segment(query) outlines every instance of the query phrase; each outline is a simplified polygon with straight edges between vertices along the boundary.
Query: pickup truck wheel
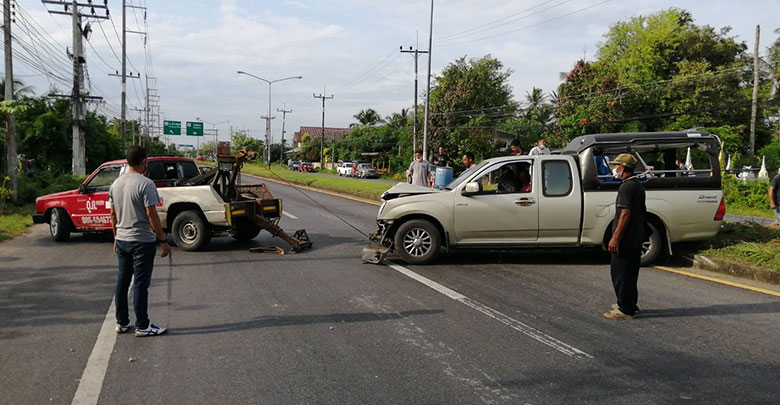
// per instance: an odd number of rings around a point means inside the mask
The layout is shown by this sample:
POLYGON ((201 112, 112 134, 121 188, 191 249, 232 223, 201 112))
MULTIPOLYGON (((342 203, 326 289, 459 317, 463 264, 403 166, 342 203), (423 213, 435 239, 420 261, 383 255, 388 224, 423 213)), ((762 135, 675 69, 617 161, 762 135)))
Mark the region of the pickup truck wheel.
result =
POLYGON ((648 225, 651 230, 651 235, 642 243, 642 253, 640 263, 641 266, 648 266, 653 264, 660 256, 662 249, 663 239, 659 230, 654 224, 648 222, 648 225))
POLYGON ((242 219, 234 223, 232 234, 233 238, 239 241, 247 241, 255 238, 260 232, 262 228, 258 225, 249 221, 248 219, 242 219))
POLYGON ((61 208, 54 208, 50 215, 50 232, 54 241, 61 242, 68 241, 71 233, 71 223, 65 210, 61 208))
POLYGON ((191 210, 185 211, 176 216, 173 222, 172 229, 172 235, 177 246, 181 249, 187 251, 195 251, 203 249, 208 243, 211 237, 211 233, 208 224, 199 212, 191 210))
POLYGON ((395 250, 402 260, 410 264, 426 264, 432 262, 438 257, 441 247, 441 236, 439 230, 431 222, 421 219, 406 221, 399 228, 395 234, 394 239, 395 250))

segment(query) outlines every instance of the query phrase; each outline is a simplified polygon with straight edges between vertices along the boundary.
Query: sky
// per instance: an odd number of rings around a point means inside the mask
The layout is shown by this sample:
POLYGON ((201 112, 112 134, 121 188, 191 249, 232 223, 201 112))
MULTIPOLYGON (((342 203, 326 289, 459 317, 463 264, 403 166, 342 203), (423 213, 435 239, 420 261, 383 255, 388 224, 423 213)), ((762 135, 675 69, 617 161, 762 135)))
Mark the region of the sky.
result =
MULTIPOLYGON (((236 73, 240 70, 270 80, 303 76, 271 85, 272 132, 275 143, 280 140, 283 107, 293 111, 286 116, 286 140, 301 126, 320 126, 322 103, 313 94, 334 95, 326 103, 326 127, 346 127, 357 120, 352 117, 362 109, 373 108, 384 117, 414 105, 414 61, 412 55, 399 52, 399 46, 428 50, 430 0, 209 0, 127 0, 127 4, 147 9, 128 8, 126 24, 129 31, 146 31, 149 35, 127 33, 128 71, 141 77, 128 80, 128 119, 138 119, 144 100, 146 76, 154 77, 150 87, 156 88, 164 119, 179 121, 204 120, 206 128, 218 127, 221 140, 227 140, 230 129, 243 129, 260 140, 265 137, 265 123, 260 117, 268 113, 269 85, 257 79, 236 73)), ((732 27, 731 33, 753 50, 755 25, 761 25, 761 50, 778 37, 772 31, 780 27, 780 0, 731 1, 727 0, 437 0, 434 7, 431 63, 434 76, 456 58, 492 55, 513 71, 510 80, 516 101, 534 86, 550 93, 560 84, 560 72, 568 71, 579 58, 591 59, 610 25, 637 15, 644 15, 677 6, 691 12, 697 24, 732 27)), ((14 76, 33 87, 36 94, 47 94, 52 84, 62 93, 69 93, 70 62, 64 50, 72 46, 70 17, 48 14, 47 10, 60 10, 58 6, 42 4, 39 0, 17 0, 15 35, 28 47, 28 62, 15 60, 14 76), (29 38, 32 30, 38 39, 29 38)), ((110 20, 91 19, 92 33, 86 46, 90 93, 104 97, 105 104, 92 104, 89 108, 111 116, 120 114, 120 78, 108 75, 121 70, 121 1, 109 0, 110 20)), ((420 94, 424 94, 428 55, 421 55, 419 62, 420 94)), ((167 140, 177 144, 194 144, 192 137, 172 136, 167 140)))

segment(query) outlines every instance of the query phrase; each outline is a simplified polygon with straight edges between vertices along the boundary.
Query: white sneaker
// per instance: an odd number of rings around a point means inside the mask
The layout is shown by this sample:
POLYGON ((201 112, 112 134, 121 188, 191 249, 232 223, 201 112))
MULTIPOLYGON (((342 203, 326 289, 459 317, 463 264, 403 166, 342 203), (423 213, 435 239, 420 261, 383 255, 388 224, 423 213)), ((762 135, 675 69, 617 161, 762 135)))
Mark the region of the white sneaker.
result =
POLYGON ((167 332, 167 328, 161 328, 151 323, 150 323, 148 327, 144 329, 138 329, 134 332, 136 337, 141 337, 154 336, 163 334, 167 332))
POLYGON ((115 329, 117 334, 121 334, 126 332, 130 330, 132 326, 129 323, 125 325, 117 325, 115 329))

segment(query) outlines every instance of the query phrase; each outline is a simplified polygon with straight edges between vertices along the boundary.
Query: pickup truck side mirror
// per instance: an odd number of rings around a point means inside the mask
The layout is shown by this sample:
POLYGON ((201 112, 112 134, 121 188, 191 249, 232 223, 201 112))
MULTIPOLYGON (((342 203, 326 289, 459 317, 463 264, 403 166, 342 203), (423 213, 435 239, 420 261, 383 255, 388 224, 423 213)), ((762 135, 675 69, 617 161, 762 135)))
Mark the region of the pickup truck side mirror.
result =
POLYGON ((480 193, 482 190, 481 184, 478 182, 468 182, 462 191, 462 195, 467 196, 468 196, 480 193))
POLYGON ((79 186, 79 190, 81 194, 86 194, 86 186, 83 184, 82 184, 79 186))

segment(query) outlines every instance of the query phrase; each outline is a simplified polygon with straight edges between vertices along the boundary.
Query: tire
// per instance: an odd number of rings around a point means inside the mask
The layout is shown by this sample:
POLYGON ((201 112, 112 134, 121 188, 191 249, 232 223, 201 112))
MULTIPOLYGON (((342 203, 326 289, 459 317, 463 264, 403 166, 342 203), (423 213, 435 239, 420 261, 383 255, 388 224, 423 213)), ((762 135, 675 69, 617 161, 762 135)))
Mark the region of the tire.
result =
POLYGON ((65 242, 69 240, 71 231, 71 223, 67 213, 63 208, 54 208, 50 214, 50 219, 49 223, 50 227, 50 233, 54 241, 61 242, 65 242))
POLYGON ((640 261, 640 265, 644 267, 654 264, 659 258, 663 249, 663 238, 658 228, 652 223, 648 221, 648 225, 651 230, 651 234, 642 245, 642 255, 640 261))
POLYGON ((211 238, 211 232, 208 224, 199 211, 189 210, 191 211, 185 211, 176 216, 173 222, 172 229, 172 236, 178 248, 187 251, 196 251, 201 250, 207 246, 211 238))
POLYGON ((262 228, 256 224, 252 222, 245 218, 242 218, 234 224, 234 227, 232 231, 232 237, 238 241, 248 241, 254 239, 260 232, 262 228))
POLYGON ((432 262, 437 259, 441 249, 441 235, 437 227, 427 220, 421 219, 415 219, 403 223, 396 232, 394 236, 394 242, 395 250, 402 260, 409 264, 427 264, 432 262))

